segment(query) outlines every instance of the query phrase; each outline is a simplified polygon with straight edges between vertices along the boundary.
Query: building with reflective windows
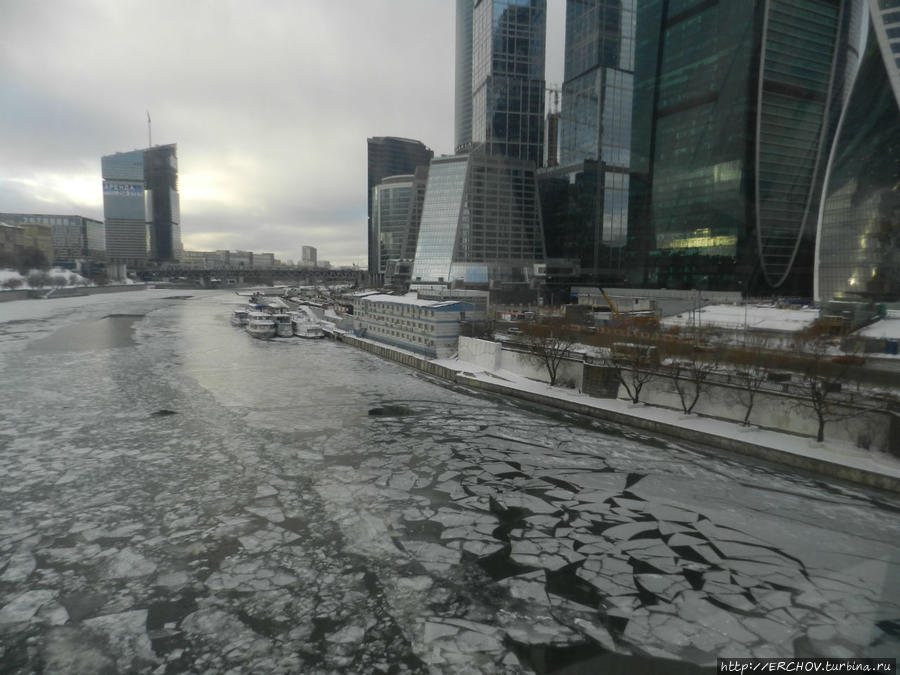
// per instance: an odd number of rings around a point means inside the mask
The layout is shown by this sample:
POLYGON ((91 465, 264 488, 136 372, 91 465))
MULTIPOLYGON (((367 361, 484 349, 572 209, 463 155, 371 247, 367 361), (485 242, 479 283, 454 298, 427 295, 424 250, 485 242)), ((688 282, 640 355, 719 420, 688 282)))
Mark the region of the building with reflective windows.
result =
MULTIPOLYGON (((545 98, 545 83, 544 79, 546 28, 546 0, 475 0, 472 18, 472 95, 472 142, 481 146, 486 154, 530 161, 537 166, 542 165, 545 98)), ((458 110, 465 105, 465 98, 457 101, 458 110)))
POLYGON ((39 225, 51 236, 48 243, 45 234, 42 240, 48 263, 73 269, 91 271, 94 265, 102 264, 106 258, 105 228, 103 222, 78 215, 0 213, 0 221, 23 227, 39 225), (51 244, 47 252, 47 243, 51 244))
POLYGON ((392 271, 392 284, 397 283, 403 269, 410 270, 412 261, 415 254, 428 174, 428 167, 417 167, 415 174, 387 177, 373 188, 372 205, 374 235, 377 242, 377 263, 371 274, 378 274, 377 281, 384 283, 389 264, 392 271), (408 263, 405 267, 399 263, 408 263))
POLYGON ((491 157, 477 148, 468 154, 433 159, 430 167, 412 275, 413 288, 418 283, 490 286, 495 287, 518 284, 527 286, 532 282, 535 264, 544 261, 545 253, 534 165, 528 160, 516 161, 501 157, 491 157))
POLYGON ((414 173, 417 167, 427 166, 434 153, 419 141, 405 138, 393 137, 372 137, 367 139, 368 170, 367 181, 368 221, 368 269, 372 272, 378 269, 378 243, 375 237, 372 210, 372 200, 373 188, 387 177, 414 173))
POLYGON ((827 301, 833 299, 875 301, 900 301, 900 3, 896 0, 865 0, 869 13, 864 52, 839 128, 829 161, 821 209, 816 254, 816 300, 827 301))
POLYGON ((472 59, 473 55, 472 44, 473 37, 472 33, 474 0, 456 0, 455 53, 455 108, 454 122, 455 126, 454 145, 456 153, 462 153, 470 147, 472 140, 472 59))
POLYGON ((722 0, 715 2, 648 0, 638 4, 634 74, 629 221, 629 283, 645 287, 702 288, 811 296, 814 239, 827 158, 845 96, 847 76, 855 66, 859 24, 859 0, 722 0))
POLYGON ((603 161, 610 167, 629 168, 630 155, 635 23, 635 0, 567 0, 564 76, 560 125, 560 164, 564 166, 580 163, 586 159, 603 161))
MULTIPOLYGON (((573 262, 570 281, 616 283, 622 280, 627 227, 633 80, 635 15, 634 0, 567 0, 566 11, 565 77, 562 88, 562 107, 560 115, 560 167, 539 172, 539 184, 548 259, 573 262)), ((552 274, 548 270, 548 284, 553 285, 552 274)))
POLYGON ((620 284, 624 276, 624 246, 626 238, 628 198, 628 177, 625 173, 605 170, 603 163, 589 159, 577 164, 539 171, 538 180, 548 266, 552 268, 548 260, 569 261, 572 271, 563 278, 553 278, 552 271, 548 271, 548 284, 589 283, 620 284))
POLYGON ((170 144, 104 156, 101 161, 103 184, 104 214, 108 260, 133 267, 142 267, 149 261, 162 261, 177 260, 183 251, 180 228, 180 207, 177 176, 177 145, 170 144))

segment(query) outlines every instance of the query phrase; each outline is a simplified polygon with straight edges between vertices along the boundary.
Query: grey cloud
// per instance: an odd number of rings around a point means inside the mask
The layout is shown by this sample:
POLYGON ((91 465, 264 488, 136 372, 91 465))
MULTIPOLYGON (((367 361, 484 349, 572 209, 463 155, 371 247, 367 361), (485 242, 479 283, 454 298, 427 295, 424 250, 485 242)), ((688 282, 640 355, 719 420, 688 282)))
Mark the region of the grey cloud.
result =
POLYGON ((0 210, 51 211, 55 208, 22 187, 47 175, 78 174, 80 186, 97 177, 94 206, 60 196, 57 209, 97 217, 101 214, 99 168, 101 155, 147 146, 146 110, 151 111, 154 143, 178 143, 182 191, 182 230, 187 240, 192 232, 212 233, 212 223, 241 249, 287 250, 297 238, 320 249, 320 256, 341 263, 365 256, 366 137, 394 134, 419 139, 441 154, 449 152, 452 141, 451 63, 453 30, 453 0, 229 0, 137 2, 133 0, 43 0, 36 2, 0 1, 0 111, 0 210), (184 189, 203 174, 228 193, 219 202, 193 196, 184 189), (304 227, 320 240, 306 240, 304 227))

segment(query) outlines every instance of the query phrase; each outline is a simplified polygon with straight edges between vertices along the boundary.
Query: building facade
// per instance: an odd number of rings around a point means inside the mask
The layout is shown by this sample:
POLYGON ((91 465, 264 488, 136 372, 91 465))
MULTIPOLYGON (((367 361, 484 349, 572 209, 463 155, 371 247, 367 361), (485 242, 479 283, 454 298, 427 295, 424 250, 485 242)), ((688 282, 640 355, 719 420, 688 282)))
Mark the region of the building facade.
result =
POLYGON ((145 150, 145 183, 149 208, 149 225, 150 245, 149 256, 152 261, 167 261, 178 260, 183 250, 180 225, 180 201, 178 186, 177 148, 175 144, 154 146, 145 150))
POLYGON ((863 0, 860 4, 868 13, 864 26, 867 32, 863 55, 830 156, 820 214, 816 255, 816 300, 900 301, 900 3, 886 0, 863 0))
POLYGON ((103 156, 101 162, 103 180, 104 216, 106 226, 107 252, 110 262, 141 268, 149 261, 166 261, 177 260, 183 250, 180 229, 180 206, 178 193, 176 144, 172 144, 103 156))
POLYGON ((624 247, 627 227, 628 175, 618 171, 608 171, 602 162, 587 159, 577 164, 539 171, 538 178, 547 260, 570 261, 572 273, 565 275, 568 279, 548 279, 548 283, 589 282, 619 285, 624 279, 624 247))
POLYGON ((311 266, 315 267, 317 264, 317 248, 310 246, 301 246, 301 264, 305 266, 311 266))
POLYGON ((531 284, 535 265, 544 261, 545 251, 534 164, 528 160, 513 161, 503 157, 494 157, 473 149, 469 154, 434 159, 430 168, 412 275, 412 283, 488 285, 531 284))
POLYGON ((386 178, 373 189, 372 202, 374 235, 378 244, 377 254, 378 258, 373 277, 376 282, 385 282, 385 275, 390 264, 393 271, 392 277, 399 277, 403 262, 410 267, 415 254, 425 193, 428 171, 428 167, 419 167, 413 175, 394 176, 386 178))
POLYGON ((419 299, 413 294, 402 296, 375 294, 354 299, 353 329, 357 335, 431 357, 443 358, 451 356, 457 351, 459 335, 462 322, 474 320, 475 305, 458 301, 436 301, 419 299))
POLYGON ((559 121, 559 166, 540 171, 538 176, 548 261, 547 287, 558 285, 563 296, 566 282, 619 284, 624 276, 624 250, 627 232, 634 58, 635 0, 568 0, 566 6, 566 38, 562 105, 559 121))
POLYGON ((472 62, 473 18, 474 0, 456 0, 455 51, 455 98, 454 121, 454 142, 455 152, 459 154, 466 151, 471 145, 472 141, 472 62))
POLYGON ((533 162, 535 166, 542 166, 545 99, 546 0, 475 0, 472 18, 472 143, 482 146, 486 154, 533 162))
POLYGON ((368 268, 370 272, 377 269, 378 261, 378 244, 374 234, 374 227, 372 213, 372 189, 385 178, 396 175, 413 174, 418 166, 427 166, 434 154, 433 151, 417 140, 395 137, 372 137, 367 139, 368 172, 367 177, 368 225, 367 233, 368 251, 368 268))
POLYGON ((726 0, 698 3, 645 0, 637 8, 628 228, 628 279, 632 285, 665 288, 711 288, 758 293, 812 295, 813 245, 827 155, 846 92, 847 73, 851 70, 858 0, 726 0))
MULTIPOLYGON (((71 223, 83 223, 83 221, 98 222, 76 216, 45 214, 0 213, 0 222, 20 228, 19 234, 13 235, 13 230, 8 230, 9 241, 19 240, 16 256, 20 255, 30 250, 38 254, 36 258, 30 258, 36 263, 42 257, 45 264, 52 265, 57 262, 56 249, 56 243, 71 223)), ((99 247, 97 251, 102 256, 103 242, 101 229, 98 238, 96 230, 92 228, 94 246, 99 247)), ((69 262, 64 257, 60 262, 69 262)))
POLYGON ((577 164, 587 159, 605 162, 609 166, 627 171, 630 161, 631 126, 634 68, 634 40, 636 25, 635 0, 567 0, 564 76, 560 122, 560 164, 564 166, 577 164))

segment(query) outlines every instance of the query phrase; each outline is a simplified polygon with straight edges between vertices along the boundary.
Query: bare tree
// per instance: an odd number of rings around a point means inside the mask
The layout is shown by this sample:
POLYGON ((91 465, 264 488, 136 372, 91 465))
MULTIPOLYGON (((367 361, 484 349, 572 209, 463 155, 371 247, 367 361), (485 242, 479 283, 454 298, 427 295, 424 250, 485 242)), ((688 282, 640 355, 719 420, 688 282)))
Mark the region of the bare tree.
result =
POLYGON ((49 280, 53 287, 58 289, 64 287, 68 285, 68 280, 66 276, 61 274, 58 274, 50 276, 49 280))
POLYGON ((614 342, 607 347, 607 355, 600 359, 608 366, 614 368, 620 384, 625 390, 628 397, 635 404, 639 403, 642 390, 645 385, 657 376, 659 368, 658 348, 652 340, 634 330, 630 330, 623 335, 621 341, 614 342))
POLYGON ((706 384, 709 376, 719 365, 721 358, 721 350, 715 347, 710 347, 704 344, 692 344, 687 347, 684 354, 680 355, 669 363, 666 371, 679 398, 684 414, 690 414, 706 389, 706 384))
POLYGON ((549 377, 549 384, 555 387, 562 362, 570 355, 572 346, 577 343, 577 334, 560 321, 553 321, 545 323, 531 323, 524 326, 522 333, 529 348, 531 358, 545 367, 549 377))
POLYGON ((742 424, 748 426, 750 417, 756 401, 756 397, 768 379, 769 371, 768 362, 770 357, 769 352, 769 338, 765 336, 749 335, 740 348, 734 352, 734 360, 737 367, 736 375, 739 385, 737 392, 738 401, 744 406, 745 412, 742 424))
POLYGON ((845 386, 853 383, 852 370, 857 364, 857 357, 847 354, 835 355, 828 340, 821 337, 811 337, 806 339, 798 339, 794 344, 795 356, 799 365, 799 383, 794 388, 799 404, 813 412, 817 421, 817 442, 824 441, 826 424, 847 419, 880 407, 869 402, 854 401, 852 395, 846 395, 842 393, 845 386))
POLYGON ((2 285, 10 290, 15 290, 23 285, 24 281, 19 277, 9 277, 2 285))
POLYGON ((31 288, 35 289, 43 287, 49 283, 49 276, 46 271, 38 270, 32 270, 27 276, 27 282, 31 288))

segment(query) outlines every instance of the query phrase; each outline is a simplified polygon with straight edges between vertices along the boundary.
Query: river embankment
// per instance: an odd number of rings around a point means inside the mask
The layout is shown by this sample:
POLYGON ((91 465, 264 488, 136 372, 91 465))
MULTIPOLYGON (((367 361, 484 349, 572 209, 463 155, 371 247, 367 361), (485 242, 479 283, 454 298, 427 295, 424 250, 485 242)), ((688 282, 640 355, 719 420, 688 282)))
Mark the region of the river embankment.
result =
POLYGON ((507 371, 487 370, 475 364, 455 359, 428 359, 412 352, 344 333, 335 333, 338 339, 357 348, 455 384, 609 422, 750 457, 816 475, 900 494, 900 461, 884 453, 868 451, 837 441, 817 442, 810 438, 754 427, 746 427, 727 421, 683 414, 679 411, 614 399, 600 399, 569 389, 550 386, 507 371))

